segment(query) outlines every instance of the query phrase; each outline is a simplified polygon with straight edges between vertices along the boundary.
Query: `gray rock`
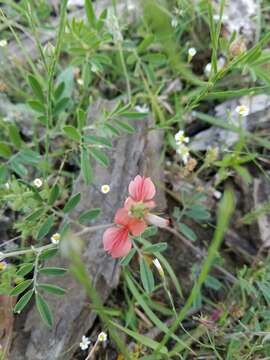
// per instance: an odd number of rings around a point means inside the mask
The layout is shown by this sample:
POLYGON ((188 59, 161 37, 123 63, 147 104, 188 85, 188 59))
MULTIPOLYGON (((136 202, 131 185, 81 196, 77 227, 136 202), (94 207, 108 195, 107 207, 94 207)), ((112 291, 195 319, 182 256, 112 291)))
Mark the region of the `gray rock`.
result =
MULTIPOLYGON (((248 96, 237 99, 233 99, 225 102, 219 105, 215 108, 214 115, 215 118, 225 125, 241 126, 248 131, 253 132, 256 130, 268 128, 270 125, 270 96, 263 94, 249 97, 248 96), (249 115, 245 117, 240 118, 235 109, 240 103, 248 107, 249 111, 249 115)), ((193 137, 190 147, 192 151, 204 151, 209 147, 218 147, 220 150, 232 147, 237 142, 239 135, 235 132, 216 126, 211 126, 209 129, 202 131, 193 137)))

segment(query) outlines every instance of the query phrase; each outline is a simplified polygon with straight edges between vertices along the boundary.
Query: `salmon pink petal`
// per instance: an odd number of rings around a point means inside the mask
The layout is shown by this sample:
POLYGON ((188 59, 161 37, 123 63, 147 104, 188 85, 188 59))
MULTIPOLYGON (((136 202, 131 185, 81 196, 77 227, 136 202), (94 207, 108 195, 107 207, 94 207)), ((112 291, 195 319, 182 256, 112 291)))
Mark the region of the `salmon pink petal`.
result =
POLYGON ((148 201, 152 199, 155 195, 156 193, 156 189, 154 184, 150 178, 148 177, 149 178, 145 178, 143 183, 142 194, 143 201, 148 201))
POLYGON ((128 236, 128 228, 122 227, 116 228, 118 227, 111 227, 104 232, 103 236, 103 240, 104 250, 107 251, 115 258, 127 255, 127 254, 130 250, 132 245, 130 240, 128 236))
POLYGON ((131 232, 133 236, 138 236, 142 234, 145 230, 147 227, 147 225, 144 220, 141 220, 133 218, 132 222, 131 220, 128 226, 129 227, 129 231, 131 232))
POLYGON ((152 199, 155 195, 156 191, 155 186, 150 178, 141 177, 140 175, 137 175, 134 180, 130 182, 129 187, 129 192, 134 201, 147 201, 152 199))
POLYGON ((117 240, 120 235, 120 232, 121 228, 113 227, 111 227, 106 230, 103 235, 103 244, 105 251, 111 251, 112 248, 114 244, 117 240))
POLYGON ((139 175, 138 175, 134 178, 135 179, 131 181, 129 185, 129 192, 132 198, 136 201, 140 201, 141 199, 141 191, 143 184, 143 178, 139 175))
POLYGON ((132 245, 131 241, 129 237, 128 237, 122 241, 118 245, 114 246, 114 247, 111 252, 112 257, 115 258, 123 257, 127 255, 131 249, 132 245))
POLYGON ((117 210, 115 215, 114 222, 119 225, 122 225, 127 226, 129 222, 130 218, 130 216, 128 214, 128 209, 124 208, 121 208, 117 210))

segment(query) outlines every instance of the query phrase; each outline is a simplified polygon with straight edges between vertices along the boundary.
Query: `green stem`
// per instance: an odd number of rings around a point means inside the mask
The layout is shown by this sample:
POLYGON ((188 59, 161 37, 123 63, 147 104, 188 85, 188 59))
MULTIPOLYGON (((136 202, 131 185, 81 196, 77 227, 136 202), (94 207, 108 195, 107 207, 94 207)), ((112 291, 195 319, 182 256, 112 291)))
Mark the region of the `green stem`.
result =
POLYGON ((126 82, 127 91, 128 95, 128 99, 130 103, 131 101, 131 87, 130 83, 129 76, 126 65, 123 52, 123 48, 121 42, 118 42, 118 47, 120 59, 124 74, 126 82))
POLYGON ((63 0, 61 3, 60 20, 59 29, 58 31, 55 52, 50 64, 49 65, 48 74, 49 78, 48 81, 47 104, 47 121, 46 126, 45 149, 45 160, 46 164, 44 178, 46 178, 48 173, 49 167, 49 130, 53 125, 53 111, 52 113, 53 103, 54 80, 56 65, 59 58, 63 39, 65 26, 67 0, 63 0))

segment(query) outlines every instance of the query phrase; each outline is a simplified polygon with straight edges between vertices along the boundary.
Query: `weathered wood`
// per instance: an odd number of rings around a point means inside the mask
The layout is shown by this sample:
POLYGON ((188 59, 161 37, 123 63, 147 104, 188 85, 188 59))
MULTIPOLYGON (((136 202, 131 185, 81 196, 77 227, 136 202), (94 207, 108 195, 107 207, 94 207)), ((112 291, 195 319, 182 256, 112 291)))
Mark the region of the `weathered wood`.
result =
POLYGON ((8 353, 12 338, 12 333, 14 318, 12 309, 16 300, 16 298, 6 295, 0 295, 0 354, 1 358, 6 359, 8 353))
MULTIPOLYGON (((162 143, 162 133, 151 134, 151 142, 148 141, 147 126, 147 121, 137 121, 136 132, 133 136, 123 136, 116 140, 110 155, 112 160, 109 168, 102 167, 97 164, 94 165, 95 183, 91 186, 85 186, 81 174, 74 185, 74 193, 80 192, 82 200, 75 210, 71 214, 72 218, 77 219, 79 214, 87 209, 95 207, 102 207, 102 215, 99 221, 104 224, 112 222, 116 209, 121 207, 127 193, 128 184, 133 177, 139 173, 148 173, 155 180, 161 181, 162 167, 158 164, 159 156, 158 148, 162 143), (107 195, 101 194, 100 189, 101 184, 110 184, 111 190, 107 195)), ((70 359, 77 346, 70 349, 74 344, 78 344, 81 338, 92 326, 97 315, 89 308, 89 301, 82 287, 69 275, 53 282, 67 289, 67 295, 63 297, 50 297, 49 302, 55 317, 53 329, 48 329, 40 320, 35 307, 29 312, 24 326, 15 336, 12 348, 11 359, 22 360, 43 360, 70 359), (66 350, 67 352, 61 357, 66 350)), ((85 245, 83 253, 83 260, 97 290, 105 302, 111 290, 117 286, 119 278, 119 267, 116 261, 105 253, 102 246, 102 230, 83 237, 85 245)), ((103 109, 111 108, 113 102, 101 100, 90 110, 90 122, 99 118, 103 109)), ((56 266, 67 266, 66 261, 57 257, 50 264, 56 266)), ((53 279, 43 279, 42 282, 51 282, 53 279)), ((16 324, 20 325, 20 315, 16 324)))

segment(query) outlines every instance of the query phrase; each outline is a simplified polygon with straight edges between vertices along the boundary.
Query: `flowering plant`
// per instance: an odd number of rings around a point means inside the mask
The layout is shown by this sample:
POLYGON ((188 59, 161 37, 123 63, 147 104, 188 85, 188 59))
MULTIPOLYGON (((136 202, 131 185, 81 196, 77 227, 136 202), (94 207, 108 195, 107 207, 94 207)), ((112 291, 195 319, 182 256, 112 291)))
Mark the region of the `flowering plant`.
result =
POLYGON ((124 203, 124 207, 117 210, 114 219, 114 221, 117 226, 108 228, 104 233, 103 238, 104 249, 110 253, 115 258, 126 256, 132 248, 132 241, 131 236, 140 236, 146 229, 148 225, 154 225, 163 228, 169 226, 169 221, 158 216, 149 211, 155 207, 155 203, 153 199, 156 193, 156 188, 152 181, 149 177, 147 178, 137 175, 134 180, 131 181, 129 185, 129 196, 124 203))

